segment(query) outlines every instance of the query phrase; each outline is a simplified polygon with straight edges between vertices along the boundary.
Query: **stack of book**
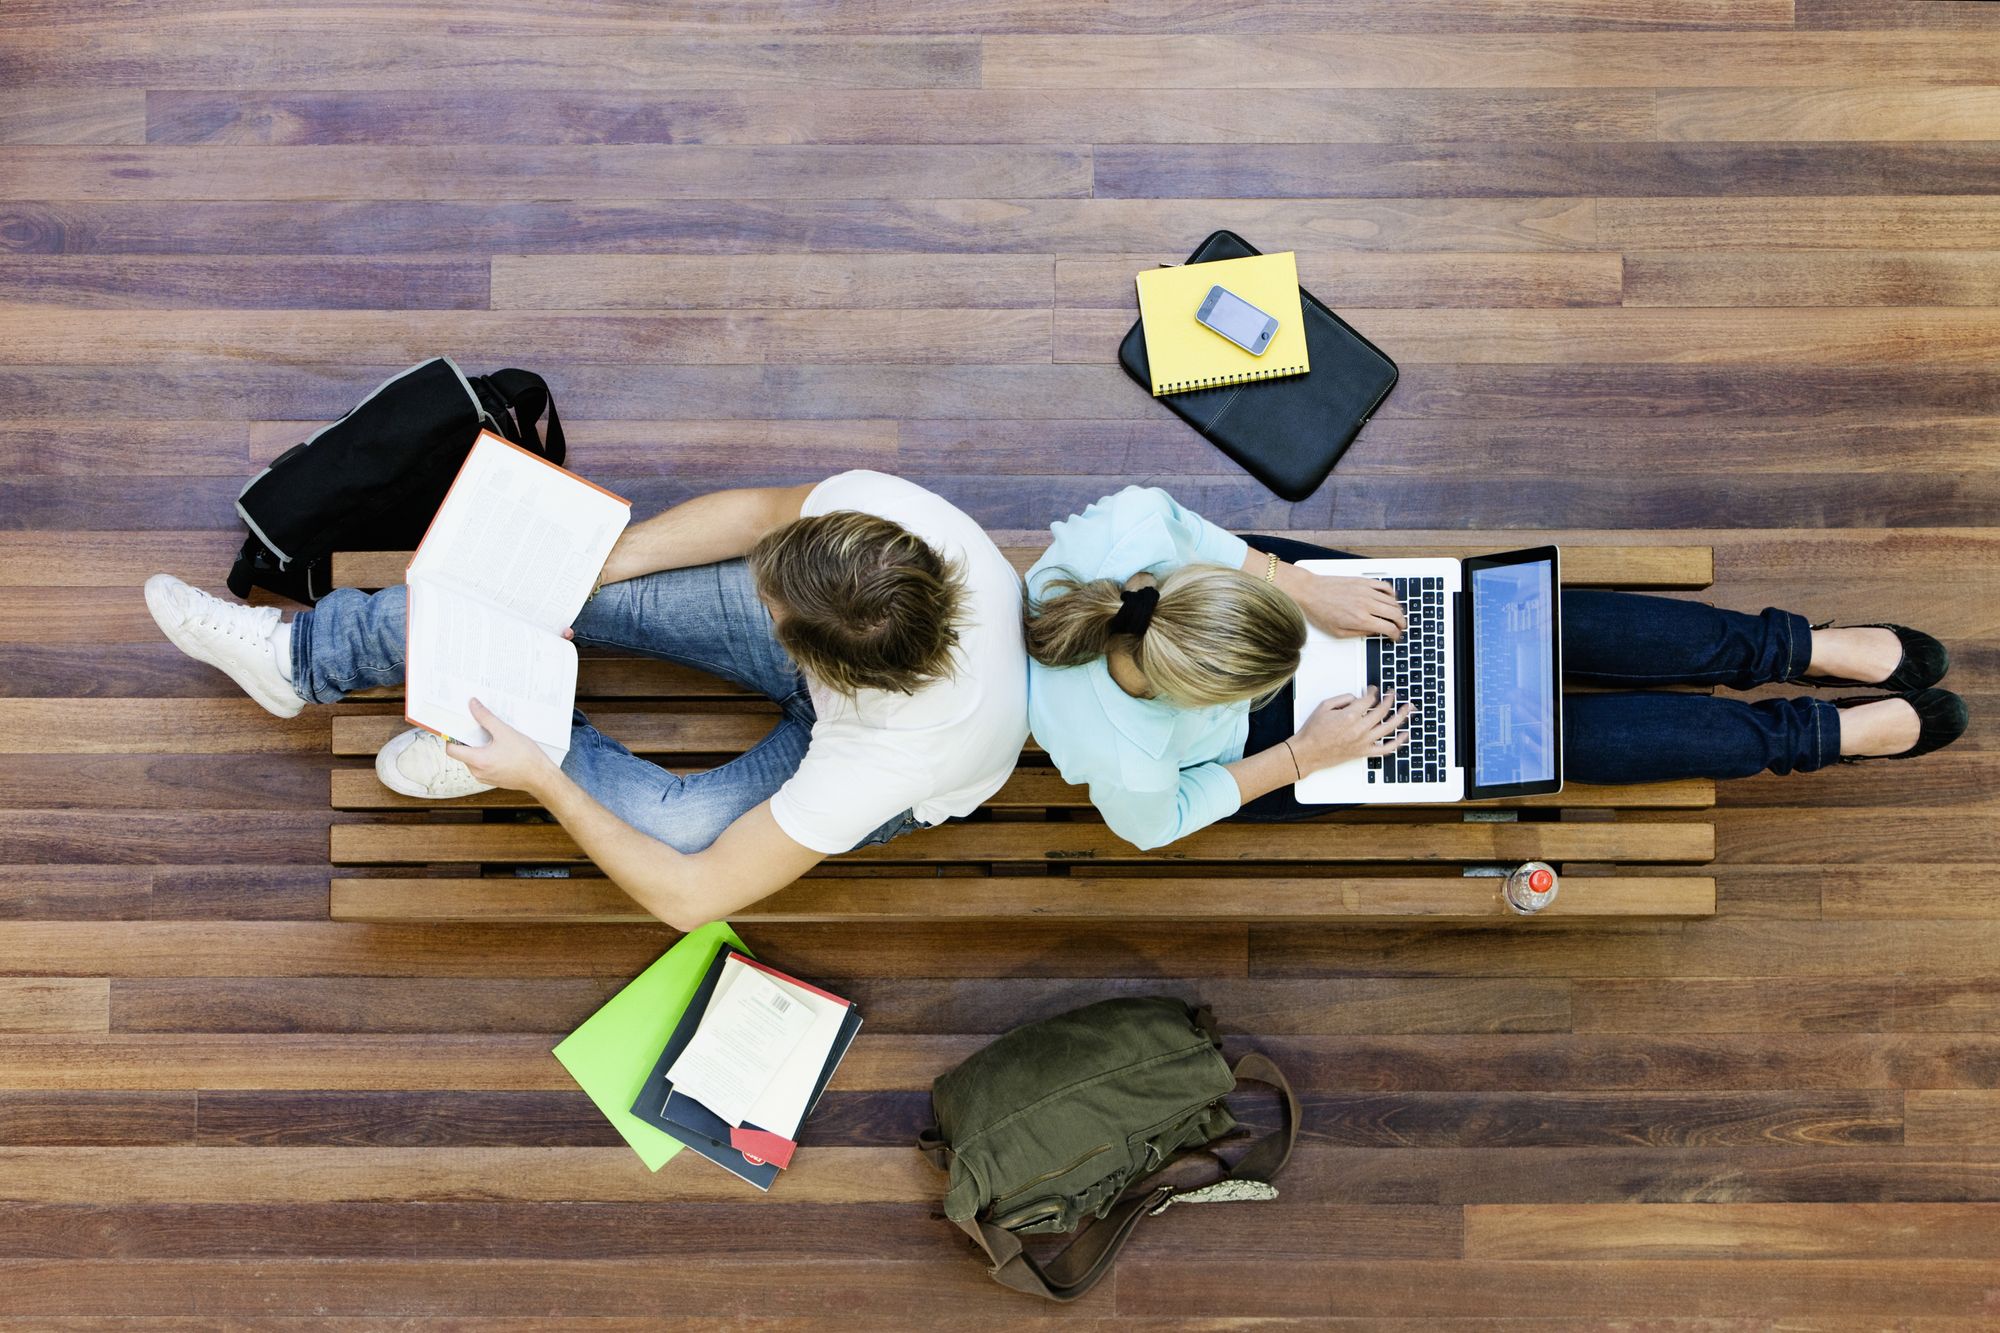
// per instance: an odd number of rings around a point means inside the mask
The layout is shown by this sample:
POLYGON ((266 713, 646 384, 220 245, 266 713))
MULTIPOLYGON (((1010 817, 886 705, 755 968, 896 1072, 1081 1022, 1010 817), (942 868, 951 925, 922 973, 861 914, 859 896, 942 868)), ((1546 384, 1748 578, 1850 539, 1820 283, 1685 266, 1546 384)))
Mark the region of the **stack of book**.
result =
POLYGON ((766 1191, 796 1151, 801 1124, 809 1117, 862 1023, 854 1004, 757 961, 726 923, 716 922, 686 936, 553 1050, 557 1057, 650 1169, 655 1170, 689 1147, 766 1191))
POLYGON ((861 1015, 849 1001, 789 976, 730 948, 716 955, 632 1107, 632 1113, 763 1190, 793 1158, 800 1124, 810 1114, 861 1025, 861 1015))

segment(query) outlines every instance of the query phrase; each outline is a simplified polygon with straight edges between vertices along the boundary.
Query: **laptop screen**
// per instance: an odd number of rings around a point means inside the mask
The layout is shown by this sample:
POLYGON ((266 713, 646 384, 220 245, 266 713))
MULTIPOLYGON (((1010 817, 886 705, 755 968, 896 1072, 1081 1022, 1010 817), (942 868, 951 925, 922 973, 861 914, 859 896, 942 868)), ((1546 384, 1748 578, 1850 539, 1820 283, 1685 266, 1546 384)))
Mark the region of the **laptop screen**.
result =
POLYGON ((1479 787, 1545 782, 1556 778, 1560 749, 1556 647, 1551 627, 1556 594, 1553 561, 1535 560, 1523 563, 1486 566, 1468 561, 1474 635, 1472 780, 1479 787))

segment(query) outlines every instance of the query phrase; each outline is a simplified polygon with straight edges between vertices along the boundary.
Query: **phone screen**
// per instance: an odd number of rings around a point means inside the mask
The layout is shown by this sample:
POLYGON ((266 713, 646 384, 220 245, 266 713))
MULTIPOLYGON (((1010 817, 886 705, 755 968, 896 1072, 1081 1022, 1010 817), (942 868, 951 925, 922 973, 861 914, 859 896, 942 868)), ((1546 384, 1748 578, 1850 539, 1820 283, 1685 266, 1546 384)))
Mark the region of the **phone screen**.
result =
POLYGON ((1222 335, 1247 348, 1259 348, 1266 328, 1271 321, 1266 313, 1225 289, 1219 287, 1215 293, 1215 300, 1203 322, 1222 335))

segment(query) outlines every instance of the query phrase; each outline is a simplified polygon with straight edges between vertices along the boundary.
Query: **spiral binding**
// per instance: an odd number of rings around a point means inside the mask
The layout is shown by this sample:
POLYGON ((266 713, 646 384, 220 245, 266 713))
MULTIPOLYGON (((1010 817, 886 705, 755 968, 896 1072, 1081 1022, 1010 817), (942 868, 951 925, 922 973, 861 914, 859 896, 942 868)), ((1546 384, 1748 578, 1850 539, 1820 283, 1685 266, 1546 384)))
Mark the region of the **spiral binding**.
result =
POLYGON ((1307 373, 1307 366, 1293 365, 1256 369, 1194 379, 1168 382, 1155 387, 1155 396, 1242 383, 1307 373))

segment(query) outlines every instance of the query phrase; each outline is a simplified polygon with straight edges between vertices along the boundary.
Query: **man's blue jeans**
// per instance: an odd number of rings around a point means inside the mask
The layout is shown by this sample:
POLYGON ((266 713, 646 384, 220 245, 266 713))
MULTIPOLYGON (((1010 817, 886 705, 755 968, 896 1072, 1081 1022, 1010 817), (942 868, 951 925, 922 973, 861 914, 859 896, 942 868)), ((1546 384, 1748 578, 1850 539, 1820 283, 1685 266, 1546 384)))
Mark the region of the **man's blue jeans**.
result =
MULTIPOLYGON (((1746 701, 1657 689, 1668 684, 1715 685, 1737 690, 1793 680, 1805 672, 1811 657, 1811 625, 1798 614, 1772 608, 1752 615, 1672 598, 1599 590, 1564 589, 1562 598, 1564 672, 1570 682, 1622 689, 1616 692, 1564 692, 1565 779, 1583 783, 1627 785, 1697 777, 1728 779, 1768 772, 1809 772, 1837 761, 1840 751, 1839 711, 1833 704, 1813 697, 1746 701)), ((1293 695, 1291 686, 1252 715, 1246 753, 1258 753, 1292 735, 1293 695)), ((1329 807, 1300 806, 1287 786, 1247 804, 1234 818, 1255 822, 1304 817, 1329 807)), ((1249 545, 1291 561, 1342 554, 1283 538, 1245 535, 1249 545)))
MULTIPOLYGON (((768 735, 747 753, 713 770, 681 776, 639 757, 576 714, 563 771, 621 820, 685 853, 703 850, 740 816, 770 798, 797 769, 808 747, 816 715, 803 675, 779 642, 743 561, 660 572, 603 587, 585 604, 573 628, 577 645, 614 649, 679 663, 722 678, 777 703, 781 717, 768 735)), ((310 703, 332 703, 353 690, 400 683, 404 680, 406 589, 397 586, 372 594, 339 589, 296 618, 292 632, 293 688, 310 703)), ((907 813, 889 821, 860 845, 876 844, 922 825, 907 813)))

